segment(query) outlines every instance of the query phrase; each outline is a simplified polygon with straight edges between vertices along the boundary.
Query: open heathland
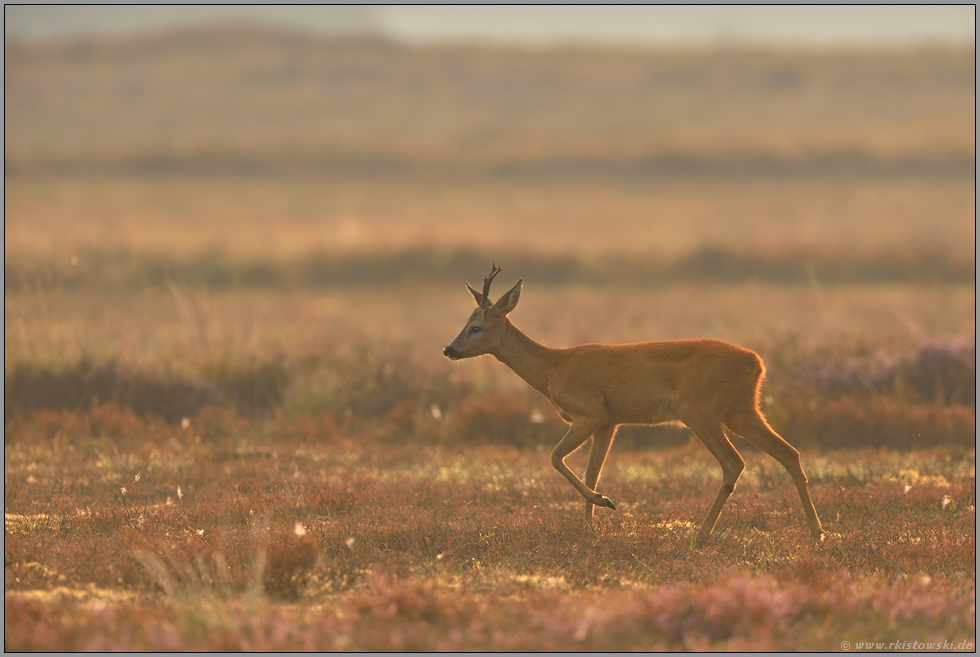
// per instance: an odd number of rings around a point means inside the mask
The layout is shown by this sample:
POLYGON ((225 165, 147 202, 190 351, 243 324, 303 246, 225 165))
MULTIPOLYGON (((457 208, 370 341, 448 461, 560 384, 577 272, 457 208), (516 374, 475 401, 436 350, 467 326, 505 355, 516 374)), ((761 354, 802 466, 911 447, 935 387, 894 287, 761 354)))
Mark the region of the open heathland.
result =
MULTIPOLYGON (((372 650, 458 651, 976 649, 975 67, 973 50, 812 52, 421 48, 368 41, 323 41, 245 30, 204 31, 54 44, 5 43, 4 402, 5 650, 372 650), (464 281, 478 285, 493 261, 504 268, 492 297, 524 277, 524 293, 511 319, 533 338, 549 346, 708 337, 753 348, 767 364, 761 407, 772 426, 798 449, 827 538, 812 542, 792 479, 773 459, 732 436, 747 466, 708 543, 691 541, 721 481, 721 467, 684 426, 621 427, 597 489, 617 504, 585 523, 583 500, 550 465, 549 452, 567 429, 550 404, 490 356, 451 364, 441 353, 473 309, 464 281)), ((576 473, 585 469, 585 448, 568 458, 576 473)))
MULTIPOLYGON (((473 649, 610 650, 669 648, 836 649, 842 641, 964 641, 975 633, 975 451, 972 446, 923 448, 902 452, 870 449, 803 454, 813 496, 829 534, 824 544, 812 545, 791 479, 768 456, 749 453, 745 473, 708 546, 691 548, 693 532, 720 479, 716 463, 696 441, 664 450, 615 450, 600 487, 620 508, 600 513, 591 528, 582 519, 583 502, 551 468, 544 450, 407 441, 403 417, 395 414, 387 423, 341 428, 327 416, 252 422, 215 409, 174 427, 108 404, 81 414, 43 412, 8 426, 5 452, 5 645, 14 650, 208 649, 443 650, 473 649)), ((432 418, 415 433, 437 430, 432 418)))
MULTIPOLYGON (((493 359, 450 364, 438 352, 468 313, 467 291, 409 286, 382 292, 280 295, 200 291, 116 292, 101 300, 57 291, 8 298, 5 390, 5 647, 16 650, 203 649, 433 650, 834 649, 844 641, 968 641, 975 634, 975 348, 971 289, 925 287, 824 289, 764 287, 748 294, 728 286, 645 291, 638 310, 597 290, 557 288, 527 295, 514 320, 545 341, 569 344, 596 327, 582 317, 611 313, 597 335, 613 340, 633 334, 722 334, 760 349, 770 366, 762 406, 774 427, 801 449, 814 501, 829 537, 813 545, 791 479, 772 459, 735 440, 748 465, 709 545, 692 548, 694 532, 721 479, 718 464, 684 427, 622 427, 599 489, 618 505, 585 525, 582 500, 550 466, 548 453, 565 429, 546 401, 493 359), (718 302, 711 313, 677 303, 693 290, 718 302), (776 331, 779 313, 794 319, 787 333, 776 331), (770 307, 771 316, 745 315, 746 308, 770 307)), ((569 460, 581 472, 582 453, 569 460)))

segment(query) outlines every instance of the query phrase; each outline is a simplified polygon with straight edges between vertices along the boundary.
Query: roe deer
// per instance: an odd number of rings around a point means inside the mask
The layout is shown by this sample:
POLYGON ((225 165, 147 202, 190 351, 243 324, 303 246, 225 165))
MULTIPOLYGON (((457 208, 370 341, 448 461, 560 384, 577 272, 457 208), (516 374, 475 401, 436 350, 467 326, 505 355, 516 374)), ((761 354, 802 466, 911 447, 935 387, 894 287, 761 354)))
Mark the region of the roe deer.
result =
POLYGON ((723 505, 732 493, 744 466, 743 459, 724 433, 723 426, 774 457, 790 474, 798 490, 812 536, 821 541, 824 533, 812 502, 798 452, 769 426, 759 409, 759 393, 765 370, 761 359, 755 352, 719 340, 701 339, 649 342, 618 345, 587 344, 561 349, 538 344, 513 325, 508 316, 518 303, 523 283, 522 279, 492 305, 488 295, 492 279, 502 270, 494 265, 481 293, 466 284, 478 304, 458 336, 442 352, 452 360, 491 354, 549 399, 570 428, 551 454, 552 465, 586 498, 586 518, 592 519, 594 505, 616 509, 611 500, 595 491, 604 462, 619 424, 654 424, 677 420, 688 426, 722 466, 724 480, 695 540, 703 543, 712 532, 723 505), (565 464, 564 459, 592 436, 592 445, 584 483, 565 464))

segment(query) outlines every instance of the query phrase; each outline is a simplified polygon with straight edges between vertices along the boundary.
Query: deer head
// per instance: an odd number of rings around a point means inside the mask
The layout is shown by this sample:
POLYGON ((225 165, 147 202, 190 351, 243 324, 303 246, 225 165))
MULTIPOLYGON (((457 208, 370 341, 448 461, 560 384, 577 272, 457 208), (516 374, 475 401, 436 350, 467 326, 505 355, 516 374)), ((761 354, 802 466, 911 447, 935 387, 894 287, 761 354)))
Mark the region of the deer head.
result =
POLYGON ((523 283, 522 279, 512 288, 499 298, 496 303, 491 304, 489 294, 491 282, 502 270, 494 264, 490 275, 484 278, 483 293, 479 292, 467 282, 466 286, 477 302, 477 307, 470 316, 459 335, 444 350, 444 355, 453 360, 492 353, 493 349, 506 329, 509 322, 507 315, 515 308, 520 296, 523 283))

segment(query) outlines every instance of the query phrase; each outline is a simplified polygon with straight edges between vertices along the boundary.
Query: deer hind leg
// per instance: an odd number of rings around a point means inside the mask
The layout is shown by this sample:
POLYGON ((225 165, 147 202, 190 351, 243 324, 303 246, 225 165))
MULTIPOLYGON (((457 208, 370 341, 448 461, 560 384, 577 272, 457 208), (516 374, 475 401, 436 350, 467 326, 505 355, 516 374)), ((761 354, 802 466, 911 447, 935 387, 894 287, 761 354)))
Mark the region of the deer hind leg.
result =
POLYGON ((699 420, 692 422, 685 422, 721 465, 723 472, 723 482, 696 538, 696 543, 700 544, 706 541, 712 532, 723 506, 735 489, 736 482, 744 468, 744 461, 725 434, 720 421, 699 420))
POLYGON ((602 506, 615 509, 613 503, 607 498, 597 493, 580 480, 568 467, 563 461, 566 457, 581 446, 590 436, 602 426, 599 422, 586 418, 579 418, 574 421, 565 436, 554 449, 551 455, 552 464, 580 493, 586 500, 594 505, 602 506))
POLYGON ((790 474, 798 490, 813 539, 820 541, 823 537, 823 529, 817 515, 808 490, 807 478, 802 469, 799 452, 774 431, 756 408, 732 412, 725 420, 725 425, 733 432, 774 457, 790 474))
MULTIPOLYGON (((590 456, 586 473, 585 483, 588 488, 594 491, 598 482, 603 464, 611 446, 617 427, 616 425, 605 425, 593 434, 590 456)), ((592 521, 595 504, 587 499, 585 503, 586 519, 592 521)))

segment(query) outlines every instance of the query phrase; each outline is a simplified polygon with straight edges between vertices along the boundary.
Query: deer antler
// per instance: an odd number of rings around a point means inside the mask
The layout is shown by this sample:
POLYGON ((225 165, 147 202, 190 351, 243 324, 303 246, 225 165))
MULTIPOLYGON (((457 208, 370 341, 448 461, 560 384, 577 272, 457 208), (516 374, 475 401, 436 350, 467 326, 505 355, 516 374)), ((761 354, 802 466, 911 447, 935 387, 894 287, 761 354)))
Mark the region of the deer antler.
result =
POLYGON ((483 300, 481 307, 485 309, 490 307, 489 291, 491 283, 495 276, 501 272, 502 268, 497 267, 494 262, 492 265, 492 270, 489 276, 484 277, 483 300))

